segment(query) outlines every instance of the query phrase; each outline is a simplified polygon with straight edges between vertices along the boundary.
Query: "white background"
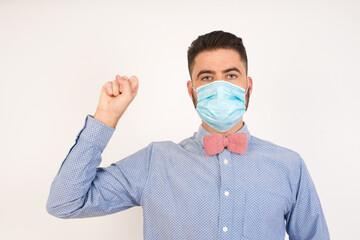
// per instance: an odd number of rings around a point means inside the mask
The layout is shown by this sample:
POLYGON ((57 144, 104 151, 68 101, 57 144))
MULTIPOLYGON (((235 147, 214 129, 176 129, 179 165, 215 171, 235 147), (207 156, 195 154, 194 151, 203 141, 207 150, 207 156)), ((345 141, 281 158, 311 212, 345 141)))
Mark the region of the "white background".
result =
POLYGON ((82 127, 87 114, 95 113, 102 84, 113 80, 116 74, 138 76, 140 83, 138 95, 121 120, 103 155, 101 166, 106 166, 131 154, 153 141, 168 140, 178 142, 197 131, 200 121, 187 94, 186 83, 188 79, 186 51, 191 42, 200 35, 215 30, 229 31, 243 38, 249 60, 249 76, 253 77, 254 87, 248 111, 244 117, 253 135, 296 151, 304 158, 319 194, 332 239, 355 239, 358 235, 360 207, 359 179, 359 122, 360 10, 359 1, 212 1, 79 1, 12 1, 1 0, 0 5, 0 134, 1 138, 0 209, 0 239, 142 239, 142 209, 138 207, 108 216, 86 219, 59 220, 46 212, 45 206, 52 180, 82 127))

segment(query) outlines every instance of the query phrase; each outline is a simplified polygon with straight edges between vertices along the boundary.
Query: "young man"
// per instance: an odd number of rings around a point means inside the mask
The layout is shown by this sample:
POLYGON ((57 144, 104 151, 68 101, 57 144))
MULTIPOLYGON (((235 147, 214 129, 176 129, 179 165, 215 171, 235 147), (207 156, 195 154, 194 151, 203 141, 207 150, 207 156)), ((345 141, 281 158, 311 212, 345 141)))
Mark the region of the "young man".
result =
POLYGON ((202 121, 198 131, 193 136, 178 143, 168 142, 154 142, 130 156, 105 168, 98 167, 101 161, 101 154, 111 137, 119 119, 136 95, 138 87, 138 80, 134 75, 130 78, 117 76, 114 81, 106 83, 102 89, 98 106, 94 116, 88 115, 84 126, 61 166, 51 186, 47 207, 49 213, 60 218, 78 218, 98 216, 116 213, 134 206, 142 206, 144 219, 144 239, 257 239, 284 239, 286 230, 291 239, 330 239, 322 208, 313 183, 302 158, 296 153, 290 150, 252 136, 243 120, 243 115, 247 108, 253 86, 251 78, 247 76, 247 55, 241 39, 232 34, 221 31, 215 31, 198 37, 188 49, 188 63, 191 80, 187 82, 188 92, 202 121))

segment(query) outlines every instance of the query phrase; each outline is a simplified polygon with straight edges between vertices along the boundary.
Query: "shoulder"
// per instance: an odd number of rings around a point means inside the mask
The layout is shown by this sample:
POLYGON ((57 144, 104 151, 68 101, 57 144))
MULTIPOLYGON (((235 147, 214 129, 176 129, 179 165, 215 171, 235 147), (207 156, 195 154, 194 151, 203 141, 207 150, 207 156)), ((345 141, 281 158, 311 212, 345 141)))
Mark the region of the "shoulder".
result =
POLYGON ((178 143, 171 141, 159 141, 153 142, 151 143, 152 147, 152 151, 154 156, 159 156, 161 155, 162 157, 166 156, 171 158, 182 157, 180 158, 187 157, 192 158, 192 157, 200 155, 201 157, 204 153, 203 148, 195 141, 193 137, 190 137, 183 140, 178 143))
POLYGON ((155 141, 150 144, 152 149, 153 154, 155 154, 160 155, 158 154, 165 155, 171 155, 175 154, 179 151, 181 151, 181 147, 179 144, 172 141, 155 141))
POLYGON ((155 141, 151 143, 153 149, 159 151, 165 151, 173 148, 177 148, 178 146, 178 144, 172 141, 155 141))
POLYGON ((254 136, 251 136, 251 139, 249 143, 249 152, 251 152, 265 159, 267 159, 281 163, 285 164, 290 167, 291 166, 297 168, 299 168, 301 164, 302 166, 303 160, 301 156, 298 152, 297 152, 291 149, 276 144, 270 141, 264 140, 254 136))
POLYGON ((277 151, 286 152, 286 153, 299 156, 299 154, 295 151, 286 147, 282 146, 281 146, 270 141, 259 138, 252 135, 251 136, 250 144, 251 144, 256 148, 260 148, 269 150, 273 151, 277 151))

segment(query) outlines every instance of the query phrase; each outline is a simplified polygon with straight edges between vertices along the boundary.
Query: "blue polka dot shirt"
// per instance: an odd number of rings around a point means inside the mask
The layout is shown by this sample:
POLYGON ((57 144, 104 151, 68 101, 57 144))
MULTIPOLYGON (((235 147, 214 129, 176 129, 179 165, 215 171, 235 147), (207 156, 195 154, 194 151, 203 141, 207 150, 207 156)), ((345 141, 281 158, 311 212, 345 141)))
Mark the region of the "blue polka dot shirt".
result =
POLYGON ((297 153, 251 135, 246 124, 237 132, 247 133, 248 142, 247 151, 243 154, 232 153, 225 148, 221 153, 211 156, 206 156, 203 145, 203 136, 210 134, 201 125, 194 135, 178 143, 169 141, 152 143, 135 153, 107 167, 99 167, 102 153, 115 130, 87 114, 84 126, 76 137, 75 143, 68 153, 52 183, 46 207, 51 215, 61 218, 84 218, 112 214, 140 205, 143 209, 143 229, 144 239, 155 240, 185 239, 198 240, 224 239, 267 240, 284 239, 286 231, 291 239, 298 239, 330 239, 326 222, 315 187, 303 160, 297 153))

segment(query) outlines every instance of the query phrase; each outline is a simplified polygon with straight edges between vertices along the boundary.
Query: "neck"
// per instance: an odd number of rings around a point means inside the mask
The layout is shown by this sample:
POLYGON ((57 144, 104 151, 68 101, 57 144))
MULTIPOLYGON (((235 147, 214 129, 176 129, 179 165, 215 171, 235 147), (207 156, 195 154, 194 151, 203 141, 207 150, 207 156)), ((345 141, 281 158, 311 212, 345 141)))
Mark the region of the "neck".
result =
POLYGON ((211 127, 206 123, 203 121, 202 120, 202 125, 206 130, 212 134, 216 134, 226 136, 230 135, 236 132, 242 128, 244 124, 243 120, 241 120, 236 124, 232 127, 232 128, 225 132, 220 132, 216 130, 211 127))

